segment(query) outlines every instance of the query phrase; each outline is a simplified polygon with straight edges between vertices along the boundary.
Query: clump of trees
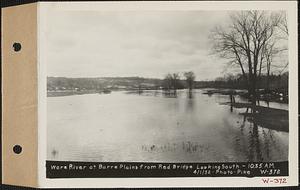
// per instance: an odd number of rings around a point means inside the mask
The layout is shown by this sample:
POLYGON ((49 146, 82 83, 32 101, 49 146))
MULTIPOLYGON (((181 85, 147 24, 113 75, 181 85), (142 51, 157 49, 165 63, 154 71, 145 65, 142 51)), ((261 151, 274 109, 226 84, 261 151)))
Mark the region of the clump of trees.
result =
POLYGON ((180 74, 178 73, 173 73, 171 74, 169 73, 165 76, 164 81, 164 89, 168 91, 168 92, 173 91, 174 95, 175 94, 177 93, 177 89, 181 89, 185 87, 188 88, 190 93, 191 93, 194 86, 195 78, 195 74, 191 71, 187 72, 184 72, 183 75, 185 78, 185 83, 183 83, 180 79, 180 74))
POLYGON ((180 79, 179 73, 174 73, 172 74, 168 73, 164 79, 164 86, 165 90, 169 91, 169 93, 172 89, 175 95, 177 92, 177 90, 180 84, 179 85, 180 79))
MULTIPOLYGON (((230 15, 230 24, 224 27, 218 26, 212 32, 211 38, 213 43, 213 52, 217 54, 221 57, 229 60, 228 64, 238 66, 245 81, 253 104, 256 102, 257 92, 257 88, 260 78, 265 74, 269 80, 271 74, 271 70, 274 68, 273 63, 274 56, 285 49, 281 47, 279 41, 286 38, 288 31, 285 14, 281 12, 261 11, 255 10, 253 11, 244 11, 236 12, 230 15)), ((286 68, 286 63, 281 67, 286 68)))
POLYGON ((191 71, 187 72, 184 73, 184 74, 188 88, 190 93, 191 93, 192 90, 194 86, 195 77, 196 78, 194 73, 191 71))

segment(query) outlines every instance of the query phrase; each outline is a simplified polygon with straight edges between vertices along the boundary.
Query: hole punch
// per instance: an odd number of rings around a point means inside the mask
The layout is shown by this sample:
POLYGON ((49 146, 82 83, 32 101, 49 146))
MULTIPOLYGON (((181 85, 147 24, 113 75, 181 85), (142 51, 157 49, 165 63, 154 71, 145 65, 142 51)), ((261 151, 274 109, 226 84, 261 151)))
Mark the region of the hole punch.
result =
POLYGON ((13 148, 13 152, 16 154, 20 154, 22 151, 22 147, 19 145, 15 145, 13 148))
POLYGON ((13 48, 15 52, 17 52, 21 50, 21 44, 16 42, 13 44, 13 48))

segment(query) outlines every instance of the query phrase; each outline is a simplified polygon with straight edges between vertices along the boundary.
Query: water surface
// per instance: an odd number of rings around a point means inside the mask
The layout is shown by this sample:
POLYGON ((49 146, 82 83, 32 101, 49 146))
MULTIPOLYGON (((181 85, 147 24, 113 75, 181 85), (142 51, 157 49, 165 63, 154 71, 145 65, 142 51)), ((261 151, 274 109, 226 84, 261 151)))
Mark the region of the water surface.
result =
MULTIPOLYGON (((288 160, 288 133, 269 129, 256 125, 240 114, 244 109, 235 109, 231 111, 230 106, 221 104, 230 100, 228 96, 219 94, 208 96, 201 90, 194 90, 191 99, 185 90, 177 91, 177 97, 163 95, 161 91, 148 91, 141 94, 118 91, 110 94, 90 94, 47 98, 47 133, 47 158, 51 160, 80 161, 148 161, 171 162, 188 162, 269 161, 283 161, 288 160)), ((287 109, 287 104, 271 103, 271 107, 287 109)), ((237 101, 245 101, 238 97, 237 101)))

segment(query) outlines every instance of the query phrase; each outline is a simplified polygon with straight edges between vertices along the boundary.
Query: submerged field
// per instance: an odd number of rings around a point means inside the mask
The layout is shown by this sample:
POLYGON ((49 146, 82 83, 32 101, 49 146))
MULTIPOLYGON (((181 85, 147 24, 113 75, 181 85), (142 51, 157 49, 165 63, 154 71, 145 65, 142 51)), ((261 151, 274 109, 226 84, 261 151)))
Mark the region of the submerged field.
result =
MULTIPOLYGON (((247 118, 245 114, 240 114, 246 112, 246 107, 236 106, 231 107, 227 104, 229 100, 228 95, 216 94, 211 95, 203 94, 204 90, 194 90, 191 98, 186 90, 177 91, 177 97, 164 95, 161 91, 147 91, 140 94, 120 91, 109 94, 88 94, 47 98, 47 144, 47 158, 51 160, 96 161, 150 161, 173 162, 207 162, 230 161, 279 161, 288 160, 288 130, 281 130, 247 118)), ((285 110, 289 109, 287 104, 277 103, 269 103, 269 107, 285 110)), ((237 97, 237 101, 246 103, 246 101, 237 97)), ((266 106, 265 102, 261 102, 261 106, 266 106)))

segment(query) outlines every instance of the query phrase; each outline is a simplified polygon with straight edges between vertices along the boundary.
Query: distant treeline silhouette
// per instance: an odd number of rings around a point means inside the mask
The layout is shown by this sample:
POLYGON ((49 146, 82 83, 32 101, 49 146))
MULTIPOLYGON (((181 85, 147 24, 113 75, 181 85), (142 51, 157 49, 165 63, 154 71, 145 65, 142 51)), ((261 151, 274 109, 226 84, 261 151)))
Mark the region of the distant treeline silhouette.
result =
MULTIPOLYGON (((77 78, 55 77, 47 77, 47 88, 49 91, 58 90, 100 90, 104 89, 119 90, 147 89, 151 90, 164 89, 164 90, 173 89, 172 80, 167 78, 163 79, 146 78, 138 77, 109 77, 87 78, 77 78)), ((191 81, 196 76, 191 76, 190 82, 187 78, 181 78, 176 76, 176 89, 189 89, 193 88, 197 89, 202 88, 219 88, 242 89, 247 89, 246 83, 241 75, 225 75, 227 76, 216 78, 215 80, 205 81, 191 81)), ((259 78, 258 87, 260 89, 273 90, 288 91, 288 72, 286 72, 281 75, 272 75, 272 74, 268 77, 263 75, 259 78)), ((170 77, 172 75, 166 75, 170 77)))
MULTIPOLYGON (((208 87, 221 88, 244 89, 247 89, 247 82, 243 76, 239 74, 240 75, 227 75, 223 77, 219 77, 212 81, 209 81, 201 82, 199 87, 197 82, 195 88, 201 88, 205 87, 210 88, 208 87)), ((273 90, 277 90, 281 89, 284 90, 288 90, 288 72, 286 72, 281 75, 277 75, 271 74, 270 76, 262 75, 260 76, 258 80, 257 89, 273 90)))

